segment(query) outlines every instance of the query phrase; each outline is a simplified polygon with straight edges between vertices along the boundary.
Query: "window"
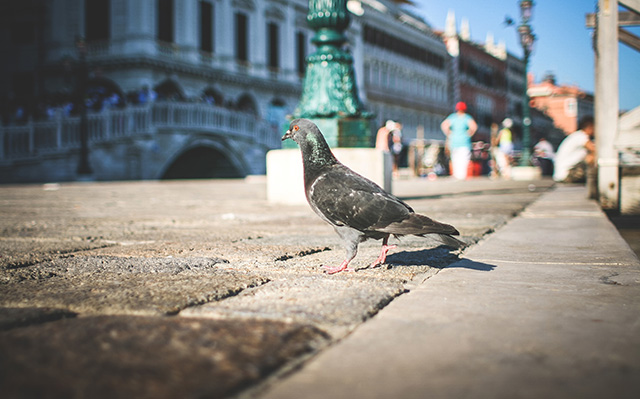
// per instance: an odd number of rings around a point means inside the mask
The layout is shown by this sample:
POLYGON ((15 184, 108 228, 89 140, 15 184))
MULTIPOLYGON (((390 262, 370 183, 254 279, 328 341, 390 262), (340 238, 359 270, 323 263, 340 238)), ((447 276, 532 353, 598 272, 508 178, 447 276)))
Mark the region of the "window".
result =
POLYGON ((267 62, 270 69, 276 70, 280 68, 279 45, 279 29, 276 23, 270 22, 267 25, 267 36, 268 58, 267 62))
POLYGON ((110 39, 110 0, 85 0, 84 4, 85 22, 85 41, 104 41, 110 39))
POLYGON ((576 117, 577 115, 577 102, 575 98, 566 98, 564 102, 564 109, 565 115, 569 116, 570 117, 576 117))
POLYGON ((241 13, 235 13, 235 30, 236 58, 238 61, 247 62, 248 60, 248 18, 245 14, 241 13))
POLYGON ((207 1, 200 1, 199 4, 200 26, 200 43, 199 47, 201 51, 210 53, 214 53, 213 38, 213 19, 214 13, 213 4, 207 1))
POLYGON ((36 41, 36 26, 33 20, 13 20, 10 24, 11 39, 12 43, 20 45, 25 45, 34 44, 36 41))
POLYGON ((173 7, 173 0, 158 0, 157 15, 157 39, 164 42, 173 43, 174 41, 173 7))
POLYGON ((298 74, 304 75, 306 67, 306 35, 302 32, 296 32, 296 66, 298 74))
POLYGON ((408 41, 389 34, 375 27, 365 24, 363 32, 363 40, 367 43, 374 45, 403 56, 410 58, 439 69, 444 69, 445 60, 443 56, 436 54, 429 50, 416 45, 408 41))
POLYGON ((27 102, 33 98, 35 89, 35 74, 31 71, 23 71, 14 73, 11 82, 12 88, 16 98, 20 102, 27 102))

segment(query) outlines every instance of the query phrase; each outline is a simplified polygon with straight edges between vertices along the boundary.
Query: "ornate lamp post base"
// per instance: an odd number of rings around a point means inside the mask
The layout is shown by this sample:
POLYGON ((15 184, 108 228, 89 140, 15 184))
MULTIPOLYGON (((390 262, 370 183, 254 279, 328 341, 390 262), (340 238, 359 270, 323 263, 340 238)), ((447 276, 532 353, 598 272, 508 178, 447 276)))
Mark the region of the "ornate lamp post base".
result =
POLYGON ((330 147, 369 147, 371 134, 370 118, 359 99, 353 66, 353 56, 343 48, 347 40, 344 33, 350 22, 350 16, 346 6, 346 0, 309 0, 309 10, 307 20, 316 33, 312 40, 317 50, 307 58, 307 66, 301 99, 294 113, 295 117, 304 117, 312 120, 320 127, 330 147))
POLYGON ((354 117, 348 118, 337 116, 324 118, 318 117, 309 117, 322 131, 329 146, 333 148, 338 147, 370 147, 370 120, 367 118, 360 118, 354 117))
MULTIPOLYGON (((359 99, 351 54, 342 48, 347 41, 344 32, 349 24, 350 16, 346 7, 346 0, 309 0, 309 11, 307 20, 316 33, 312 40, 318 49, 307 58, 307 66, 301 99, 294 113, 294 117, 310 119, 317 124, 337 158, 346 165, 378 184, 388 191, 391 191, 391 156, 371 147, 371 115, 367 113, 359 99)), ((267 197, 271 203, 302 204, 306 202, 304 191, 302 164, 297 146, 291 139, 283 142, 283 150, 270 151, 267 155, 267 197)))

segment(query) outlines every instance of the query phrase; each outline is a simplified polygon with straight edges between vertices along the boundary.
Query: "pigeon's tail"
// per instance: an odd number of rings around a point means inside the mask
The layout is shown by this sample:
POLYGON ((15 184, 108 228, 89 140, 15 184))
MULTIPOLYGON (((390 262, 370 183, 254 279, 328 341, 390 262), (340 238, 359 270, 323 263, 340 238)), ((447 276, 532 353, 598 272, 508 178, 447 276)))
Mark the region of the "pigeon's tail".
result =
POLYGON ((436 234, 432 236, 438 241, 439 241, 446 246, 456 249, 461 249, 467 247, 467 244, 449 235, 445 234, 436 234))
POLYGON ((424 215, 415 213, 411 213, 409 217, 400 222, 392 223, 383 229, 378 229, 381 231, 397 235, 415 235, 434 234, 459 235, 459 233, 453 226, 438 222, 424 215))
POLYGON ((458 230, 453 226, 436 221, 424 215, 411 213, 409 217, 401 222, 389 224, 386 228, 378 230, 399 236, 406 235, 427 236, 432 238, 446 246, 456 249, 465 248, 467 244, 451 236, 459 234, 458 230))

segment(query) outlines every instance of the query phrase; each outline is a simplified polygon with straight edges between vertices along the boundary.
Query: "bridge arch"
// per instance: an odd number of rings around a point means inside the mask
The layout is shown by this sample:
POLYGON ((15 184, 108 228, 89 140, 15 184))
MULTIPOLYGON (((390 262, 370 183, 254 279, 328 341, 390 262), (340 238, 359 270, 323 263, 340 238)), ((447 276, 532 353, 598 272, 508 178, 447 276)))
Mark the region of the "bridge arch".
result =
POLYGON ((222 143, 207 139, 195 141, 184 147, 175 153, 166 163, 158 178, 163 179, 192 179, 215 178, 239 178, 247 176, 248 169, 245 161, 239 154, 222 143))

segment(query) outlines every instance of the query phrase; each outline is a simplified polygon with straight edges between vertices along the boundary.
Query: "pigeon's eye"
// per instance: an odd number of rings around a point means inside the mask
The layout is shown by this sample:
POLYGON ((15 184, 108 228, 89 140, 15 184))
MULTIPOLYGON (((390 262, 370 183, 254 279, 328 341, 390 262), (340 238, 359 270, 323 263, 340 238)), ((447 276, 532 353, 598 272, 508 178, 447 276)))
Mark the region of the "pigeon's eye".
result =
POLYGON ((293 130, 294 132, 299 130, 299 126, 298 125, 294 125, 293 130))

